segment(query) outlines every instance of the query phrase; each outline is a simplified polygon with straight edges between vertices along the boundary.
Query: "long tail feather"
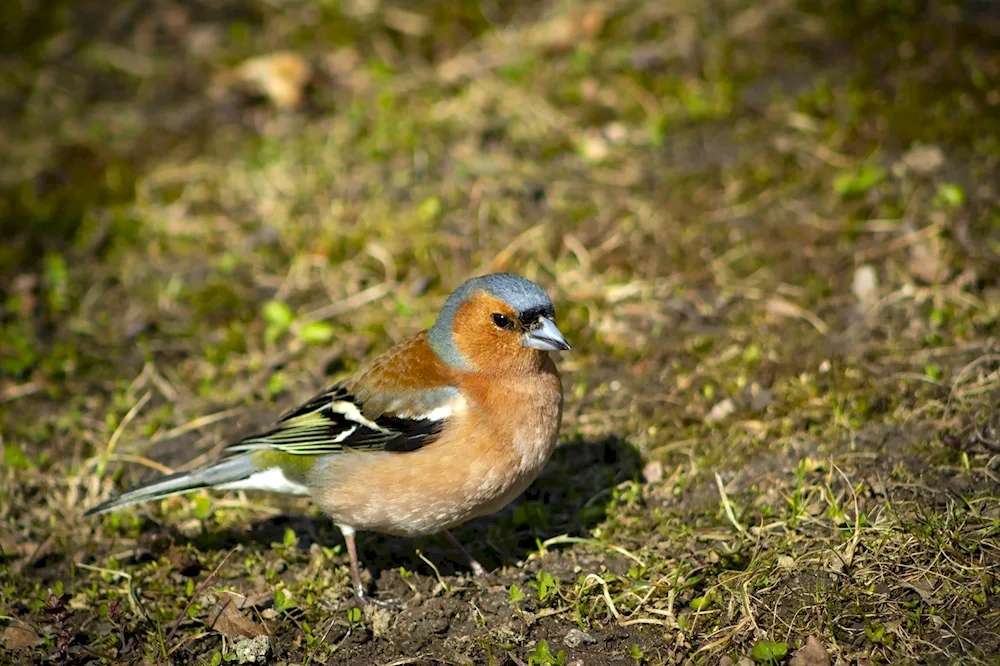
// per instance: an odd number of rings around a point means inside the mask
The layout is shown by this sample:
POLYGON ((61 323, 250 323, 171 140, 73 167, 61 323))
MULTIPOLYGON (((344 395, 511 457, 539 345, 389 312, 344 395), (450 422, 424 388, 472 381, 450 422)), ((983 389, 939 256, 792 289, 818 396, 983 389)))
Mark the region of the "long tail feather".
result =
POLYGON ((129 506, 161 499, 175 495, 187 493, 202 488, 209 488, 239 482, 249 478, 258 472, 249 455, 245 455, 227 459, 203 468, 185 472, 180 472, 164 476, 105 501, 89 509, 83 516, 101 514, 129 506))

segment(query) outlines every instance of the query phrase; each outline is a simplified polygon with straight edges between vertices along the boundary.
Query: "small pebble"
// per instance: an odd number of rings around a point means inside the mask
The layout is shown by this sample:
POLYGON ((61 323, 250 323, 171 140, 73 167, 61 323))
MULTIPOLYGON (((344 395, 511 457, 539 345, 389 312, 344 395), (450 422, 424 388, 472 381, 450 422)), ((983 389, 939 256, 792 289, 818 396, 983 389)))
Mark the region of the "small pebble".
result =
POLYGON ((852 290, 857 300, 858 310, 863 314, 868 312, 877 302, 879 297, 878 292, 879 283, 877 273, 871 265, 865 264, 856 268, 854 275, 852 286, 852 290))
POLYGON ((567 632, 563 639, 563 643, 566 647, 575 648, 584 643, 593 643, 597 641, 593 636, 574 627, 567 632))
POLYGON ((726 398, 713 406, 713 407, 705 418, 705 421, 710 424, 717 423, 723 420, 737 411, 737 406, 732 399, 726 398))
POLYGON ((656 483, 662 480, 664 472, 662 462, 653 460, 647 463, 644 467, 642 472, 644 480, 648 483, 656 483))

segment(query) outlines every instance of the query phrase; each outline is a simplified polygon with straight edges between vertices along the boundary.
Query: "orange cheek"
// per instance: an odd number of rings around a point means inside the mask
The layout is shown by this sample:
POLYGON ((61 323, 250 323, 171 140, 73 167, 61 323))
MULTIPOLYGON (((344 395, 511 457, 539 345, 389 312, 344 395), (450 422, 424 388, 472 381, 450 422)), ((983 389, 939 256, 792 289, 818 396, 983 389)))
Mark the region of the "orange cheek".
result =
POLYGON ((456 344, 461 352, 477 370, 490 370, 510 356, 511 352, 510 345, 502 338, 484 326, 478 330, 473 329, 464 331, 456 335, 456 344))
POLYGON ((500 329, 492 321, 492 314, 498 312, 514 319, 516 315, 509 306, 489 296, 483 295, 471 299, 461 306, 456 313, 453 328, 456 346, 472 366, 481 371, 497 371, 502 369, 504 365, 516 363, 523 349, 519 331, 500 329))

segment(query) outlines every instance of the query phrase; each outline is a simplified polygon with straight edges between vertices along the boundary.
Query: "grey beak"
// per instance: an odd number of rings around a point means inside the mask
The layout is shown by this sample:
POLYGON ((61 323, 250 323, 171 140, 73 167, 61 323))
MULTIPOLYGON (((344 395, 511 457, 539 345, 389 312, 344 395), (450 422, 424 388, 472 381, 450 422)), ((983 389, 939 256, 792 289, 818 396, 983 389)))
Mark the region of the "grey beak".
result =
POLYGON ((539 319, 540 324, 538 327, 528 331, 523 338, 523 346, 531 348, 546 351, 563 351, 570 350, 570 346, 553 321, 545 317, 539 319))

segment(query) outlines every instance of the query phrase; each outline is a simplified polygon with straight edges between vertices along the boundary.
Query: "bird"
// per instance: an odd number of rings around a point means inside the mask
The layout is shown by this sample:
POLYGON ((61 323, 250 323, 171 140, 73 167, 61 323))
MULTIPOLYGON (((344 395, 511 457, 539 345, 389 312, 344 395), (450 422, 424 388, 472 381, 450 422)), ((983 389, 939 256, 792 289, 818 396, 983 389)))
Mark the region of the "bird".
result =
POLYGON ((355 600, 368 603, 361 579, 355 537, 357 530, 413 537, 443 532, 478 576, 486 572, 448 530, 471 519, 496 513, 523 492, 539 475, 558 442, 563 409, 561 377, 551 353, 571 349, 555 322, 554 304, 542 287, 527 279, 510 273, 493 273, 469 279, 448 296, 432 326, 408 338, 279 418, 270 428, 224 446, 215 461, 196 469, 168 474, 95 505, 83 515, 91 516, 200 489, 267 491, 307 497, 337 525, 343 535, 349 559, 355 600))

